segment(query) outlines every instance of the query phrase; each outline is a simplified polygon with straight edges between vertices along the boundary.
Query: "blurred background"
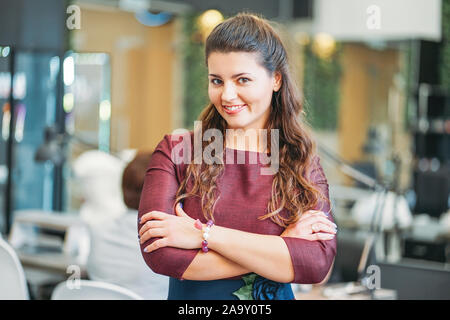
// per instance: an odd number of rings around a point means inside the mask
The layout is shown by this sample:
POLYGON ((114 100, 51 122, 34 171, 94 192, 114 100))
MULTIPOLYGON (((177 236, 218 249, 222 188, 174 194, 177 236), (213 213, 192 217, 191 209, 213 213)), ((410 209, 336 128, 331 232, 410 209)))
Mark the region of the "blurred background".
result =
POLYGON ((207 104, 207 76, 203 48, 206 35, 221 21, 241 11, 257 13, 270 20, 285 42, 291 61, 291 66, 303 95, 307 119, 312 129, 329 183, 334 216, 338 227, 338 254, 326 284, 295 287, 299 298, 354 298, 369 290, 369 298, 418 299, 450 299, 450 162, 450 0, 227 0, 86 0, 72 1, 50 0, 0 0, 0 228, 3 239, 13 248, 23 269, 30 299, 49 299, 56 283, 69 279, 90 279, 86 266, 92 245, 88 229, 97 223, 122 216, 129 209, 122 200, 121 181, 123 170, 138 152, 151 152, 165 135, 178 128, 191 129, 200 112, 207 104), (368 266, 377 266, 379 273, 369 274, 368 266), (378 290, 370 286, 379 280, 378 290))

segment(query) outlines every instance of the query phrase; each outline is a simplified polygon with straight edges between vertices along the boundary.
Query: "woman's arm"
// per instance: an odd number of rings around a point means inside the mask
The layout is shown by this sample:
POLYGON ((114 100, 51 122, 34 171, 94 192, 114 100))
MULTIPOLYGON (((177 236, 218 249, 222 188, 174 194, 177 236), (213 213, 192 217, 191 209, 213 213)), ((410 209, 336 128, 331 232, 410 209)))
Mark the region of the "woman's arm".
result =
POLYGON ((208 246, 230 260, 237 262, 244 267, 264 277, 278 282, 295 283, 320 283, 326 278, 330 271, 336 254, 336 243, 335 230, 336 226, 333 221, 329 200, 329 190, 327 180, 320 164, 320 159, 316 156, 313 161, 308 178, 316 185, 323 197, 318 202, 314 209, 323 211, 328 213, 314 214, 318 211, 309 211, 303 214, 300 220, 296 224, 289 226, 281 236, 274 236, 255 234, 214 226, 211 229, 208 246), (318 233, 310 234, 313 226, 318 226, 318 233))
POLYGON ((288 248, 280 236, 266 235, 257 234, 216 226, 212 226, 208 240, 208 247, 234 262, 238 262, 241 266, 258 274, 268 279, 280 282, 291 282, 294 278, 294 273, 288 248))
MULTIPOLYGON (((325 214, 319 211, 309 211, 303 215, 299 221, 285 230, 281 236, 256 234, 217 226, 211 226, 211 235, 208 241, 210 248, 231 261, 235 262, 235 265, 222 257, 198 254, 186 269, 183 275, 183 279, 198 280, 214 279, 218 273, 208 269, 212 267, 219 268, 221 273, 220 278, 238 275, 250 270, 272 280, 282 282, 291 282, 296 279, 293 268, 296 260, 292 259, 292 251, 299 250, 296 255, 304 255, 308 253, 309 249, 314 247, 318 248, 319 244, 307 244, 319 240, 323 241, 334 238, 334 228, 332 222, 327 219, 325 214), (289 249, 287 239, 294 239, 298 241, 304 241, 307 243, 294 243, 294 248, 289 249), (313 226, 318 227, 318 232, 313 234, 313 226), (211 266, 210 262, 217 264, 211 266)), ((142 244, 150 239, 158 237, 160 238, 145 247, 144 252, 151 254, 167 248, 192 249, 198 249, 202 240, 202 233, 194 227, 194 220, 185 213, 178 204, 176 208, 176 216, 157 211, 153 211, 142 216, 143 225, 139 232, 142 244)), ((302 283, 316 283, 322 281, 329 269, 326 263, 321 263, 323 260, 320 251, 316 249, 312 252, 315 260, 305 259, 305 266, 297 267, 297 273, 308 274, 311 278, 302 283), (311 276, 305 268, 313 269, 315 273, 311 276)))
POLYGON ((211 249, 206 255, 200 250, 192 262, 183 274, 182 278, 188 280, 214 280, 230 278, 246 274, 252 272, 239 264, 224 257, 211 249))
MULTIPOLYGON (((282 237, 278 236, 255 234, 217 226, 213 226, 208 240, 210 248, 226 258, 236 263, 239 267, 234 269, 232 264, 228 264, 232 271, 238 273, 249 270, 259 274, 269 279, 281 282, 310 283, 317 283, 322 281, 330 269, 336 250, 336 240, 316 239, 320 241, 313 241, 287 236, 282 237)), ((163 220, 167 229, 153 230, 146 232, 142 227, 141 233, 145 232, 146 239, 154 237, 163 237, 146 247, 150 255, 171 247, 178 248, 191 249, 200 247, 201 235, 193 226, 192 221, 187 217, 176 217, 160 212, 152 212, 145 215, 145 220, 163 220)), ((203 264, 196 254, 185 269, 182 276, 187 280, 195 274, 203 274, 205 269, 214 267, 211 265, 203 264)), ((332 224, 331 216, 327 219, 317 216, 309 219, 315 219, 323 225, 332 224)), ((328 199, 328 186, 325 180, 320 181, 320 187, 325 189, 325 194, 328 199)), ((318 162, 319 167, 316 171, 320 179, 325 178, 318 162)), ((324 205, 320 203, 320 208, 324 205)))
MULTIPOLYGON (((148 253, 143 251, 144 248, 158 240, 158 238, 153 238, 146 241, 141 241, 141 249, 143 258, 149 267, 156 273, 180 279, 204 280, 221 279, 241 275, 250 272, 237 263, 231 261, 212 251, 205 255, 195 249, 184 249, 173 247, 165 247, 148 253)), ((140 202, 138 218, 151 211, 157 210, 168 213, 170 215, 174 215, 173 206, 176 192, 179 186, 175 165, 171 158, 172 145, 171 136, 166 135, 153 152, 151 161, 147 170, 140 202)), ((138 230, 142 228, 142 224, 138 224, 138 230)), ((200 245, 201 239, 198 240, 200 245)))
MULTIPOLYGON (((330 240, 308 241, 295 237, 296 227, 293 231, 294 237, 290 235, 283 236, 283 239, 286 243, 290 251, 295 273, 294 283, 310 284, 315 283, 322 283, 331 269, 336 254, 337 242, 336 236, 330 240)), ((322 195, 314 209, 322 211, 328 214, 327 218, 330 222, 334 222, 331 212, 329 197, 329 190, 327 180, 320 164, 320 159, 316 156, 313 161, 310 174, 306 177, 313 182, 322 195)))
MULTIPOLYGON (((292 262, 288 258, 291 254, 288 249, 288 254, 283 261, 278 254, 280 250, 274 247, 275 255, 266 249, 271 247, 271 243, 266 240, 282 239, 281 245, 288 239, 308 241, 301 245, 306 249, 310 246, 309 242, 322 240, 333 239, 335 232, 334 227, 323 212, 312 210, 304 213, 297 223, 286 228, 281 236, 271 236, 239 231, 227 228, 213 226, 212 229, 222 231, 224 239, 230 238, 237 240, 229 244, 225 244, 224 248, 237 250, 245 252, 244 261, 249 264, 245 266, 241 263, 242 257, 230 251, 231 258, 225 257, 213 250, 221 250, 219 246, 214 249, 211 245, 208 254, 197 251, 196 255, 181 277, 188 280, 213 280, 233 277, 248 273, 252 271, 260 274, 272 280, 289 282, 289 279, 279 278, 279 273, 285 274, 284 270, 280 270, 280 263, 292 268, 292 262), (312 231, 314 225, 316 233, 312 231), (241 243, 240 240, 248 240, 241 243)), ((195 249, 199 248, 202 240, 200 231, 194 228, 194 220, 190 217, 177 204, 176 211, 178 217, 161 212, 154 211, 142 216, 143 224, 139 231, 142 244, 154 237, 161 237, 145 248, 144 252, 151 254, 168 248, 195 249)), ((316 283, 320 281, 313 278, 312 282, 316 283)))
MULTIPOLYGON (((291 257, 291 253, 283 237, 279 236, 256 234, 218 226, 212 226, 208 240, 208 247, 213 250, 215 255, 218 253, 222 256, 236 263, 235 271, 245 273, 250 270, 264 277, 275 281, 289 283, 294 281, 294 268, 291 257)), ((326 241, 334 238, 334 228, 328 219, 324 217, 323 213, 309 211, 298 223, 290 228, 283 236, 295 237, 298 241, 305 241, 302 244, 307 251, 308 246, 315 245, 310 242, 317 242, 315 246, 319 245, 318 241, 326 241), (319 233, 311 234, 311 226, 321 224, 318 229, 319 233)), ((316 261, 313 265, 316 271, 316 276, 310 281, 316 283, 322 281, 325 276, 329 271, 329 266, 325 263, 321 263, 320 250, 316 250, 317 252, 316 261)), ((209 266, 203 261, 208 254, 198 254, 191 265, 187 269, 184 278, 188 279, 191 275, 191 268, 197 268, 196 273, 208 272, 209 266)))
MULTIPOLYGON (((219 254, 241 266, 271 280, 282 282, 288 282, 294 278, 291 261, 288 249, 281 236, 256 234, 213 225, 208 240, 208 247, 219 254)), ((158 211, 153 211, 143 215, 141 219, 142 227, 139 231, 141 244, 145 245, 143 254, 154 255, 158 254, 160 258, 166 258, 162 255, 168 249, 188 249, 185 251, 201 248, 202 232, 194 227, 194 220, 181 211, 180 205, 176 205, 177 216, 158 211), (146 243, 152 240, 156 240, 148 245, 146 243)), ((196 254, 197 262, 195 257, 192 259, 194 263, 193 268, 197 267, 197 270, 190 270, 190 265, 186 269, 189 273, 184 272, 182 278, 191 280, 191 274, 201 279, 210 268, 225 270, 225 266, 231 266, 228 262, 220 259, 221 265, 210 265, 201 260, 210 253, 196 254)), ((174 258, 171 263, 177 263, 174 258)))
MULTIPOLYGON (((240 264, 226 258, 211 249, 208 254, 204 254, 200 251, 184 273, 183 278, 190 280, 212 280, 217 279, 218 271, 220 274, 220 279, 224 278, 237 276, 251 272, 257 272, 255 270, 244 267, 240 264), (210 270, 213 268, 217 268, 217 270, 210 270)), ((317 241, 334 238, 335 231, 325 219, 326 216, 323 212, 311 210, 304 213, 301 218, 297 223, 286 228, 280 237, 285 237, 296 238, 310 241, 317 241), (315 233, 311 234, 311 229, 313 224, 318 227, 315 233), (318 215, 322 217, 317 219, 318 215), (321 221, 326 223, 320 224, 321 221)), ((258 263, 258 261, 254 261, 250 258, 248 261, 253 269, 253 263, 258 263)), ((276 267, 272 271, 280 272, 276 267)), ((268 260, 266 256, 264 263, 268 260)), ((180 209, 177 208, 177 215, 180 209)), ((213 248, 209 244, 209 249, 213 248)), ((262 254, 266 255, 267 251, 262 254)), ((259 242, 258 246, 262 246, 259 242)))

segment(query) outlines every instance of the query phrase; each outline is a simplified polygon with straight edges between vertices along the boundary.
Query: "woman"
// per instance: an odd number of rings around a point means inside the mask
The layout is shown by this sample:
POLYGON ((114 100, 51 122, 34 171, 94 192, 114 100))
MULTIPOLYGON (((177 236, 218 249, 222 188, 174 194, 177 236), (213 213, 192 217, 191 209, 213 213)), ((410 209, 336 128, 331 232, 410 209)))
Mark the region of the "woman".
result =
MULTIPOLYGON (((291 78, 285 49, 279 37, 265 20, 250 14, 239 14, 218 25, 207 38, 205 50, 209 76, 209 97, 211 102, 200 115, 201 127, 187 134, 165 136, 156 149, 147 172, 140 203, 138 228, 143 257, 153 271, 170 276, 169 299, 295 299, 289 283, 319 283, 324 279, 331 267, 336 251, 335 225, 329 212, 328 185, 311 140, 299 119, 302 109, 301 102, 291 78), (201 132, 207 133, 214 129, 222 134, 224 151, 215 151, 212 157, 220 161, 197 161, 209 152, 212 139, 204 136, 200 141, 201 151, 196 141, 183 157, 194 161, 176 161, 180 143, 190 143, 201 132), (246 132, 258 132, 256 143, 246 143, 242 138, 246 132), (267 155, 270 155, 270 167, 275 169, 273 175, 261 174, 261 168, 267 168, 267 155), (266 146, 262 129, 266 129, 270 137, 266 146), (230 159, 245 159, 244 163, 236 163, 230 159), (258 159, 257 163, 250 163, 255 155, 258 159), (272 157, 276 152, 279 160, 272 157)), ((215 136, 214 142, 222 141, 215 136)))

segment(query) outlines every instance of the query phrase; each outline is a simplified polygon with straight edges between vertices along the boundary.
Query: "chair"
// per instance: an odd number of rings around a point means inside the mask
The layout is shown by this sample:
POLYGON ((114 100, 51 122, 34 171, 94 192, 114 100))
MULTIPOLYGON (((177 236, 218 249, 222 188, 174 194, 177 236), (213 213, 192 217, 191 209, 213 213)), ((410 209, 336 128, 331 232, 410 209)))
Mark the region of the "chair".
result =
POLYGON ((112 284, 104 282, 87 280, 79 280, 79 287, 70 288, 66 281, 59 283, 54 290, 51 297, 51 300, 143 300, 143 298, 135 293, 125 288, 112 284))
POLYGON ((0 236, 0 300, 28 300, 30 299, 25 276, 23 268, 14 249, 4 240, 0 236))

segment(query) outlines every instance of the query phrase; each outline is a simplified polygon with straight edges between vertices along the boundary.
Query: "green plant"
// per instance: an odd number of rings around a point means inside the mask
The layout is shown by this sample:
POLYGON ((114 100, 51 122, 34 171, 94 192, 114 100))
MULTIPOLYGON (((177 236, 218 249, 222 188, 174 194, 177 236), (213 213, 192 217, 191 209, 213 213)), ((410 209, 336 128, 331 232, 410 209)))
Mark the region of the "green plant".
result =
POLYGON ((184 33, 184 39, 183 46, 185 71, 184 72, 184 108, 185 112, 184 121, 184 126, 189 129, 193 128, 194 122, 198 117, 201 111, 208 104, 207 85, 208 85, 207 70, 205 63, 204 50, 204 44, 202 43, 201 36, 197 23, 198 15, 197 13, 191 13, 183 17, 184 33))
POLYGON ((442 40, 440 68, 439 67, 440 73, 440 80, 441 84, 444 88, 450 92, 450 0, 442 0, 442 40))
POLYGON ((341 50, 339 44, 333 55, 327 59, 318 57, 313 51, 311 44, 305 48, 304 73, 304 105, 306 114, 306 118, 308 122, 314 129, 333 130, 337 129, 337 123, 339 100, 339 88, 341 72, 341 67, 339 59, 341 50))

